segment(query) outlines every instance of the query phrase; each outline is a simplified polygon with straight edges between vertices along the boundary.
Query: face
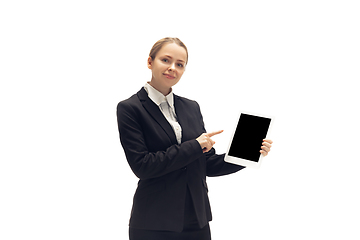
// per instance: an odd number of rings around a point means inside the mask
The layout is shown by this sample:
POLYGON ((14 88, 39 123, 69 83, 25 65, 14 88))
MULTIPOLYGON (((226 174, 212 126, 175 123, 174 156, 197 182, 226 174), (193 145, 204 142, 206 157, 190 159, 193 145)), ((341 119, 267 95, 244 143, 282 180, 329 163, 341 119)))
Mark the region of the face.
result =
POLYGON ((174 43, 169 43, 162 46, 162 47, 156 55, 153 61, 150 56, 148 59, 148 68, 152 70, 152 78, 150 84, 156 89, 166 95, 171 92, 171 87, 175 85, 179 81, 185 70, 185 63, 187 56, 186 50, 182 47, 174 43))

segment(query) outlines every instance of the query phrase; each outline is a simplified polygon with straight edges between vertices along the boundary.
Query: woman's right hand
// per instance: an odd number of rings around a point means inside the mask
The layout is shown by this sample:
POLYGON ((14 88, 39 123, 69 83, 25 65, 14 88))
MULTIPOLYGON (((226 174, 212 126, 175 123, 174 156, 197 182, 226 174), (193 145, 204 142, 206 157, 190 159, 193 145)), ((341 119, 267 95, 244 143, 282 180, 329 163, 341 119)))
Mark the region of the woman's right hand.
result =
POLYGON ((203 153, 210 151, 213 146, 216 143, 210 138, 212 137, 223 132, 223 130, 218 131, 209 133, 204 133, 199 136, 196 140, 198 141, 200 145, 203 150, 203 153))

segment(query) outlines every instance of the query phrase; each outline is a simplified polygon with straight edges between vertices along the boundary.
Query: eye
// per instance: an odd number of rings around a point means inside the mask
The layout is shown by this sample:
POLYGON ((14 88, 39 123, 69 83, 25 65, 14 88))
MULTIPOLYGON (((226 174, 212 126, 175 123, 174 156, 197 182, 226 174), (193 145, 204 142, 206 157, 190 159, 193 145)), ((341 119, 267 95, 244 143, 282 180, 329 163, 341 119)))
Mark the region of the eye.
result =
POLYGON ((165 58, 161 60, 164 62, 168 62, 168 59, 165 58))
POLYGON ((177 65, 182 68, 183 66, 184 68, 184 65, 180 63, 177 64, 177 65))

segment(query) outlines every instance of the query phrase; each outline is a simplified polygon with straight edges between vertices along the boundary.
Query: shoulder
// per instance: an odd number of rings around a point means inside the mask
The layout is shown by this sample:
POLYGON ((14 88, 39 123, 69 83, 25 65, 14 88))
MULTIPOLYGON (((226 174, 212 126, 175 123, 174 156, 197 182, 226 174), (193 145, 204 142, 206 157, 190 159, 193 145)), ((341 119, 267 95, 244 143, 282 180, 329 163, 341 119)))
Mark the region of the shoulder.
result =
POLYGON ((126 115, 130 114, 132 115, 137 113, 138 111, 142 106, 141 101, 142 91, 146 92, 145 91, 143 88, 141 90, 127 99, 124 100, 119 102, 117 105, 117 113, 118 117, 125 114, 126 115))
POLYGON ((124 108, 135 107, 141 105, 141 99, 145 97, 146 97, 146 93, 144 89, 145 88, 141 88, 138 92, 134 94, 130 97, 127 99, 120 101, 117 106, 118 110, 120 108, 124 108))
POLYGON ((118 117, 123 114, 127 112, 133 112, 134 108, 139 104, 135 103, 137 102, 136 95, 134 94, 129 98, 125 100, 121 101, 117 104, 117 113, 118 117))
POLYGON ((136 105, 137 103, 137 95, 135 94, 133 95, 127 99, 121 101, 117 104, 117 108, 122 107, 124 107, 132 105, 136 105))
POLYGON ((198 103, 194 100, 189 99, 184 97, 179 96, 174 94, 174 98, 175 102, 180 103, 187 106, 198 108, 200 108, 198 103))

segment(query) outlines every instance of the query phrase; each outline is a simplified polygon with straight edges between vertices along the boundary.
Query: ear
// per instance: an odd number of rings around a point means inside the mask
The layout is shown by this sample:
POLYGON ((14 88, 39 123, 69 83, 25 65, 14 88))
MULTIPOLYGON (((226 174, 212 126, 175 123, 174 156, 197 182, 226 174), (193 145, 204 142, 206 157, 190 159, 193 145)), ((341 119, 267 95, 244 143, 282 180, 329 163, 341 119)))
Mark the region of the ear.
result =
POLYGON ((149 55, 148 61, 147 59, 147 64, 149 69, 152 69, 152 65, 153 61, 151 57, 149 55))

